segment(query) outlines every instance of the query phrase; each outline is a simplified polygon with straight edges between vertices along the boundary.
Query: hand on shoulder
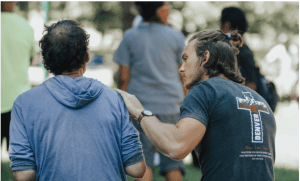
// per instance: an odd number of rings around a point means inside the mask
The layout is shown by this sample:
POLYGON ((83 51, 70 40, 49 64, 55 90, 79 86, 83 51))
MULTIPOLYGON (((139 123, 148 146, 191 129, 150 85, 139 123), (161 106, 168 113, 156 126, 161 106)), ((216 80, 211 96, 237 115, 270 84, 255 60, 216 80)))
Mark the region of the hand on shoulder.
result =
POLYGON ((138 119, 139 116, 144 109, 144 108, 140 102, 136 97, 137 96, 128 93, 119 89, 115 89, 123 98, 125 104, 131 116, 133 116, 134 119, 138 119))

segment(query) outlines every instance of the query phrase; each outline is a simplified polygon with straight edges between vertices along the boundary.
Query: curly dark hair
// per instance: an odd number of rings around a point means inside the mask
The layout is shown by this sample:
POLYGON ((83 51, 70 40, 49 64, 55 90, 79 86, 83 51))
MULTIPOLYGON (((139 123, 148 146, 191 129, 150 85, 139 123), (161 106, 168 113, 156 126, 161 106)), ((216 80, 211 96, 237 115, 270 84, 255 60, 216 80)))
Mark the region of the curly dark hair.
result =
POLYGON ((39 42, 39 46, 41 47, 41 51, 43 58, 43 63, 45 68, 56 75, 60 75, 65 72, 71 72, 80 69, 88 60, 88 53, 87 53, 89 42, 89 34, 82 28, 81 24, 75 21, 71 20, 63 20, 48 26, 44 25, 46 34, 42 38, 39 42))
POLYGON ((144 21, 147 22, 152 21, 156 21, 154 22, 160 21, 158 17, 157 16, 156 12, 158 8, 164 5, 164 2, 149 2, 144 1, 140 2, 135 2, 135 4, 138 8, 138 10, 140 14, 143 18, 144 21))
POLYGON ((234 7, 227 7, 222 10, 221 17, 221 22, 222 26, 225 22, 230 22, 231 28, 231 30, 237 30, 242 36, 246 31, 247 33, 248 28, 248 24, 244 13, 241 9, 234 7))
POLYGON ((206 30, 208 31, 203 31, 194 35, 189 41, 190 42, 195 39, 197 39, 195 46, 196 53, 198 58, 204 57, 204 53, 207 49, 210 53, 209 61, 204 65, 205 70, 207 71, 207 75, 211 78, 217 76, 221 73, 229 79, 235 82, 244 84, 245 80, 242 76, 238 67, 237 58, 236 56, 239 52, 237 45, 242 46, 243 42, 241 35, 234 30, 230 35, 230 39, 227 34, 225 34, 220 30, 206 30))

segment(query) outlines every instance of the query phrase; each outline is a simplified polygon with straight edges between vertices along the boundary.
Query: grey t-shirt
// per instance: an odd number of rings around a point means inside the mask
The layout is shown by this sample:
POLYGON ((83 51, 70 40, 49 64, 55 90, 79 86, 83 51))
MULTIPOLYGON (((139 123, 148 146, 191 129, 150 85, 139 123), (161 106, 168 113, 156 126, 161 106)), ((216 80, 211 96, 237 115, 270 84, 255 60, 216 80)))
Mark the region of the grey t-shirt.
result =
POLYGON ((204 136, 200 143, 196 146, 195 151, 198 157, 202 173, 202 181, 220 180, 253 181, 270 181, 274 180, 275 144, 276 123, 273 113, 267 103, 261 96, 251 89, 243 85, 218 77, 214 77, 198 83, 189 91, 181 107, 181 118, 190 117, 198 120, 206 126, 206 131, 204 136))
POLYGON ((130 81, 127 90, 130 93, 135 95, 146 109, 150 110, 155 114, 170 114, 179 113, 183 98, 183 89, 179 74, 179 64, 182 62, 181 57, 185 44, 185 38, 183 34, 173 28, 166 25, 155 23, 142 23, 135 28, 130 29, 125 32, 121 44, 115 52, 113 58, 116 63, 126 66, 130 68, 130 81))

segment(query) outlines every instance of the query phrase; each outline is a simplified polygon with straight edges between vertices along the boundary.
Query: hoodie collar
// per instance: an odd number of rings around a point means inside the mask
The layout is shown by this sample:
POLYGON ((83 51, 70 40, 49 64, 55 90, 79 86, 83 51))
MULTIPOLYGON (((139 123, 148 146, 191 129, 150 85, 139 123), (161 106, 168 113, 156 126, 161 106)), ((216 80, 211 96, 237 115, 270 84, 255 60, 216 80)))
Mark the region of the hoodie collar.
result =
POLYGON ((77 108, 81 108, 90 103, 98 97, 101 93, 103 91, 104 85, 100 82, 94 79, 83 77, 79 77, 73 78, 63 75, 59 75, 49 79, 43 83, 55 99, 62 104, 69 107, 79 109, 77 108))

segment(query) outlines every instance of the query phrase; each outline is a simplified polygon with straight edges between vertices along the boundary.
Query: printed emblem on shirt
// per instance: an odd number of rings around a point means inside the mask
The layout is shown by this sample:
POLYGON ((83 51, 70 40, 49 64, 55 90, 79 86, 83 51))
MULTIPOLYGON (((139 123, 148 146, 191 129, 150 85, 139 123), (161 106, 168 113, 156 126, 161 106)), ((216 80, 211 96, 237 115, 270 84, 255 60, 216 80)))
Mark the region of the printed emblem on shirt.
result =
POLYGON ((256 101, 253 97, 250 92, 242 92, 245 98, 236 97, 237 103, 237 108, 241 110, 246 110, 250 112, 251 122, 251 132, 252 138, 251 138, 253 143, 263 143, 263 129, 261 115, 259 114, 264 113, 269 114, 269 112, 266 104, 262 102, 258 101, 256 101))

